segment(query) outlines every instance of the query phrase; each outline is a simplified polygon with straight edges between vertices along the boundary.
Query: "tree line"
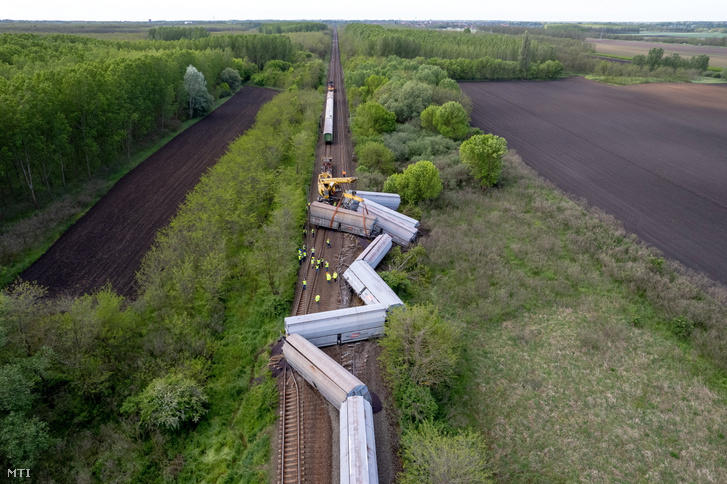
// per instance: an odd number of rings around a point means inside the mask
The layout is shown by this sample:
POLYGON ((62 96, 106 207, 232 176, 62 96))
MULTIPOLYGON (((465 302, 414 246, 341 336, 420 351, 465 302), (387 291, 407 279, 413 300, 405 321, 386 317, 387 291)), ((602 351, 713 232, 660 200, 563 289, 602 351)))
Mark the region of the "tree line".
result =
POLYGON ((46 298, 44 288, 21 282, 0 292, 0 464, 5 468, 31 468, 40 481, 161 482, 172 475, 182 482, 200 482, 213 468, 218 476, 220 467, 235 482, 266 482, 264 467, 250 464, 269 460, 268 427, 275 417, 276 390, 261 353, 279 334, 279 325, 292 303, 297 269, 295 254, 305 213, 307 183, 311 176, 323 95, 315 90, 298 90, 280 94, 260 110, 255 125, 234 143, 189 195, 170 225, 162 231, 142 263, 137 279, 140 289, 137 301, 126 301, 108 288, 77 298, 46 298), (222 451, 211 457, 204 452, 211 447, 222 451))
POLYGON ((0 35, 0 67, 6 76, 0 77, 0 208, 6 218, 26 207, 38 207, 77 182, 90 178, 100 167, 112 167, 124 156, 129 157, 140 141, 164 131, 172 124, 188 117, 188 94, 184 87, 184 73, 191 64, 202 73, 213 97, 230 94, 231 76, 222 74, 225 69, 234 69, 243 82, 274 56, 286 61, 294 60, 294 49, 290 40, 283 36, 247 35, 176 41, 160 43, 150 41, 119 43, 69 36, 40 36, 20 35, 0 35), (55 55, 56 59, 44 68, 44 60, 55 55))
POLYGON ((152 40, 162 40, 166 41, 179 40, 183 38, 190 39, 196 39, 210 36, 209 31, 203 27, 187 27, 165 26, 149 28, 148 33, 148 37, 152 40))
POLYGON ((273 23, 267 23, 261 24, 258 28, 259 32, 265 34, 278 34, 296 32, 315 32, 327 30, 329 28, 326 24, 319 22, 275 22, 273 23))

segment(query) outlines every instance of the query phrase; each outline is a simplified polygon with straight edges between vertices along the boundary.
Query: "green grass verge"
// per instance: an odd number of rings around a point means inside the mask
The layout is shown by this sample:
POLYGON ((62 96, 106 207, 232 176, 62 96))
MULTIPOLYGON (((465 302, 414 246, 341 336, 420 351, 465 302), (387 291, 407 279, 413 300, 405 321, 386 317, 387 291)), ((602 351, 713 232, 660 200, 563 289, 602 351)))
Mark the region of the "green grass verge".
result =
POLYGON ((587 75, 583 77, 587 79, 612 85, 631 85, 649 83, 683 82, 682 80, 674 79, 675 80, 655 77, 632 77, 587 75))
MULTIPOLYGON (((136 152, 127 160, 125 156, 121 157, 116 169, 106 172, 79 186, 74 190, 60 199, 24 218, 2 226, 2 238, 20 238, 25 241, 21 249, 6 256, 9 260, 0 267, 0 289, 11 283, 20 274, 31 265, 50 248, 61 235, 87 212, 124 176, 187 129, 204 118, 195 118, 184 122, 177 129, 136 152)), ((230 99, 232 96, 215 101, 213 111, 230 99)))
MULTIPOLYGON (((724 349, 715 341, 713 347, 688 324, 682 325, 679 313, 700 304, 704 320, 725 321, 725 291, 689 279, 627 234, 612 220, 572 201, 540 179, 512 153, 506 159, 502 186, 484 191, 477 189, 445 190, 439 200, 425 208, 422 219, 426 235, 421 239, 432 272, 431 285, 419 292, 412 302, 433 302, 444 316, 464 328, 468 343, 460 387, 445 399, 446 413, 451 424, 471 426, 484 433, 491 448, 491 463, 498 481, 669 481, 718 480, 727 466, 727 375, 715 365, 724 349)), ((704 334, 724 334, 724 327, 703 329, 704 334)))

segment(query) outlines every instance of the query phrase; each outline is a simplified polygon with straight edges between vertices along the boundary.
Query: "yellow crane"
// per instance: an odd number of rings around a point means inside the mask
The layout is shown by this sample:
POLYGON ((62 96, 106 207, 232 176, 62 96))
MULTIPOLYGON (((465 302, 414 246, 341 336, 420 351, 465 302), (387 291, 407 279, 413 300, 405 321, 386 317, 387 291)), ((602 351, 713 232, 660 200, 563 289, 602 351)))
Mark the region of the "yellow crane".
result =
POLYGON ((318 185, 319 201, 326 202, 332 205, 338 204, 343 199, 347 199, 344 201, 345 209, 353 201, 361 203, 365 200, 357 196, 347 193, 340 187, 341 184, 354 182, 358 179, 355 177, 333 177, 329 171, 322 171, 318 177, 318 185))

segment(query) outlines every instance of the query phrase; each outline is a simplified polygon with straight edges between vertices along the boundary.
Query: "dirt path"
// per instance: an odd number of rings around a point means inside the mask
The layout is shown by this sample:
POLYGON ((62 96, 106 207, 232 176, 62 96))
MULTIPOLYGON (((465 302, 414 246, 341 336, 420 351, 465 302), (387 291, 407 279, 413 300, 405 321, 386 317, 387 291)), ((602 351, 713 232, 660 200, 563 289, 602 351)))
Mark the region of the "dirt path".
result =
POLYGON ((585 199, 621 220, 626 228, 663 251, 666 255, 727 284, 727 155, 727 85, 653 84, 624 87, 609 86, 578 78, 548 82, 514 82, 462 83, 461 87, 473 99, 472 123, 482 129, 506 137, 510 147, 516 149, 527 163, 562 189, 585 199))
POLYGON ((36 281, 49 288, 50 295, 68 294, 79 295, 92 291, 109 282, 117 292, 130 297, 135 295, 135 274, 144 255, 151 246, 158 230, 167 225, 190 190, 197 184, 202 174, 220 158, 230 143, 252 125, 259 108, 276 94, 274 90, 246 86, 211 114, 179 135, 125 176, 85 215, 66 231, 52 247, 21 275, 22 279, 36 281))

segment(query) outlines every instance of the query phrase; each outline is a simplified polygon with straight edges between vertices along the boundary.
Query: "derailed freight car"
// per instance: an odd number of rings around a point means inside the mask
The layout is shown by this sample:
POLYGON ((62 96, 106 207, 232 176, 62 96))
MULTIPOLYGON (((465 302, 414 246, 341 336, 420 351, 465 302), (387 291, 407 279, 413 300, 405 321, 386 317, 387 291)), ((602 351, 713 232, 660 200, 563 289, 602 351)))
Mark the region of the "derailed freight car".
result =
POLYGON ((390 235, 395 243, 405 247, 412 243, 415 239, 418 232, 417 228, 419 221, 371 201, 367 201, 356 209, 361 213, 366 213, 370 216, 376 216, 378 224, 384 232, 390 235))
POLYGON ((340 410, 344 401, 351 396, 361 396, 370 403, 371 397, 366 385, 317 347, 298 334, 291 334, 286 337, 283 346, 283 354, 287 363, 297 371, 304 379, 321 393, 327 401, 340 410))
POLYGON ((342 231, 365 237, 375 237, 380 231, 377 222, 376 216, 363 213, 359 213, 320 202, 312 202, 310 208, 309 219, 310 223, 325 228, 342 231))
POLYGON ((355 260, 362 260, 368 263, 374 270, 376 267, 386 255, 392 247, 392 237, 386 233, 382 233, 375 238, 359 255, 355 260))
POLYGON ((376 457, 376 448, 372 407, 363 397, 348 397, 340 409, 339 418, 339 440, 340 484, 378 484, 378 473, 376 457))
POLYGON ((321 347, 364 340, 383 336, 385 322, 387 314, 387 308, 384 304, 353 307, 289 317, 285 317, 285 326, 286 334, 298 334, 316 346, 321 347))
POLYGON ((344 278, 356 295, 360 297, 366 305, 377 304, 384 304, 389 310, 391 307, 404 306, 403 302, 378 274, 374 270, 368 263, 362 260, 358 260, 353 262, 343 274, 344 278))
POLYGON ((368 201, 372 201, 393 210, 397 210, 400 204, 400 195, 395 193, 364 191, 357 190, 354 194, 368 201))

